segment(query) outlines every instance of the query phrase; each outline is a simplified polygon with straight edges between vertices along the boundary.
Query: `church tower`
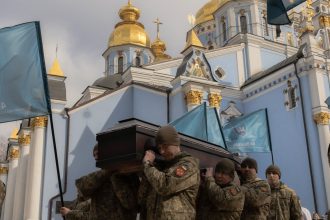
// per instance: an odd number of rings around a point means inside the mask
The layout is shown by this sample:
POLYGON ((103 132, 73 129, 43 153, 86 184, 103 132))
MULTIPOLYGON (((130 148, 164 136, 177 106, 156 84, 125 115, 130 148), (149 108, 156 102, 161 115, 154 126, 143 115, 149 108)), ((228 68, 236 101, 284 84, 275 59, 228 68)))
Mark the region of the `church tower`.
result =
POLYGON ((122 21, 116 24, 115 28, 111 35, 108 42, 108 46, 107 50, 102 54, 105 59, 105 75, 111 75, 119 73, 122 74, 128 68, 132 66, 138 67, 150 63, 154 60, 154 56, 152 52, 150 46, 150 41, 149 37, 144 28, 144 25, 139 22, 138 20, 140 16, 140 10, 131 4, 130 0, 127 5, 123 6, 119 11, 119 16, 122 21))

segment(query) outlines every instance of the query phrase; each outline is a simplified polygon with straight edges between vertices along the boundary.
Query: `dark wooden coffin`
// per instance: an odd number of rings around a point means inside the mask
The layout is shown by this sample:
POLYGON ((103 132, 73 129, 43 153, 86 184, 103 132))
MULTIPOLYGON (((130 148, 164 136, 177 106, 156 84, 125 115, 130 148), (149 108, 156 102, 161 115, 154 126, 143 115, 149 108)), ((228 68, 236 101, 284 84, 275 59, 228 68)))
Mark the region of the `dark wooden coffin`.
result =
MULTIPOLYGON (((135 119, 130 119, 128 120, 122 121, 112 128, 106 131, 97 134, 97 139, 99 146, 99 159, 96 163, 96 166, 102 168, 124 173, 131 172, 136 172, 142 170, 142 163, 141 163, 145 150, 157 146, 152 146, 159 126, 155 125, 135 119)), ((238 163, 241 160, 220 146, 193 138, 180 133, 179 132, 181 141, 181 149, 200 159, 200 168, 214 167, 220 158, 228 158, 238 163)))

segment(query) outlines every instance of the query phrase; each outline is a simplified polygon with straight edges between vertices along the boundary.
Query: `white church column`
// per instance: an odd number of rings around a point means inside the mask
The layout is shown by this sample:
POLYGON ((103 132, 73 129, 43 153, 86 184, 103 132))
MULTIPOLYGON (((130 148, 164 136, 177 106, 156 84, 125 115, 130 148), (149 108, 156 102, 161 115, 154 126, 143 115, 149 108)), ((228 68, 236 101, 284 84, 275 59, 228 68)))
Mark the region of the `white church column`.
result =
MULTIPOLYGON (((6 187, 7 185, 8 169, 8 162, 1 162, 0 165, 0 179, 5 185, 6 187)), ((2 205, 0 208, 1 209, 0 212, 1 214, 3 209, 4 211, 4 201, 2 205)))
POLYGON ((46 130, 48 118, 46 117, 37 117, 33 119, 32 126, 32 137, 31 141, 32 141, 30 152, 30 156, 28 164, 27 178, 25 198, 24 215, 24 220, 38 220, 42 218, 40 218, 41 206, 42 184, 43 170, 43 159, 45 144, 46 134, 46 130))
POLYGON ((185 95, 186 103, 189 112, 191 110, 202 103, 203 95, 203 88, 200 86, 190 85, 186 85, 188 86, 184 86, 183 90, 185 95))
POLYGON ((330 120, 330 112, 328 111, 322 111, 318 113, 314 113, 314 120, 317 124, 320 146, 320 151, 321 157, 324 176, 326 191, 326 195, 328 203, 328 210, 330 207, 330 169, 328 159, 328 149, 330 142, 330 134, 329 130, 330 120))
POLYGON ((8 170, 8 166, 9 166, 8 162, 1 162, 0 165, 0 179, 6 186, 7 184, 8 170))
POLYGON ((20 133, 19 131, 18 141, 20 148, 20 156, 16 179, 15 193, 14 198, 13 215, 12 219, 15 220, 22 220, 23 218, 23 214, 25 194, 26 181, 27 173, 27 168, 29 157, 30 145, 31 139, 30 132, 31 134, 30 128, 26 126, 26 127, 21 128, 20 133))
POLYGON ((9 142, 9 147, 8 156, 9 162, 8 177, 6 191, 6 195, 4 203, 4 207, 2 213, 2 220, 11 220, 12 218, 13 210, 14 194, 16 178, 17 169, 19 161, 19 155, 20 153, 17 139, 10 139, 9 142))

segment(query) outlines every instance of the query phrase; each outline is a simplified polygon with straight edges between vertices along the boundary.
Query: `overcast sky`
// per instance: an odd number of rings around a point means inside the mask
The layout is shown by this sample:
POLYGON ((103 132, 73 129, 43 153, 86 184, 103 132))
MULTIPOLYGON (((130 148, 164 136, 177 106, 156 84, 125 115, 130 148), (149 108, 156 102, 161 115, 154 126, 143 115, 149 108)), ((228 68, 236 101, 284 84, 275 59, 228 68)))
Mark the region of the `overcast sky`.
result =
MULTIPOLYGON (((105 63, 102 54, 107 48, 108 39, 114 28, 115 24, 120 21, 118 14, 119 9, 129 1, 125 0, 57 0, 53 1, 47 0, 2 0, 0 10, 0 28, 11 26, 21 23, 32 21, 40 21, 42 34, 45 59, 47 70, 49 70, 56 55, 56 46, 58 43, 58 58, 65 75, 66 79, 68 107, 72 106, 78 99, 85 88, 103 75, 105 63)), ((188 22, 187 16, 191 14, 195 15, 198 9, 208 2, 208 0, 132 0, 132 4, 141 10, 141 15, 139 21, 143 23, 152 43, 156 36, 156 27, 153 22, 158 16, 163 24, 160 29, 160 38, 166 42, 167 49, 167 53, 173 57, 178 57, 185 45, 185 39, 186 33, 191 27, 188 22)), ((0 123, 0 135, 7 136, 10 129, 4 129, 0 123)), ((12 123, 16 126, 20 123, 12 123)))

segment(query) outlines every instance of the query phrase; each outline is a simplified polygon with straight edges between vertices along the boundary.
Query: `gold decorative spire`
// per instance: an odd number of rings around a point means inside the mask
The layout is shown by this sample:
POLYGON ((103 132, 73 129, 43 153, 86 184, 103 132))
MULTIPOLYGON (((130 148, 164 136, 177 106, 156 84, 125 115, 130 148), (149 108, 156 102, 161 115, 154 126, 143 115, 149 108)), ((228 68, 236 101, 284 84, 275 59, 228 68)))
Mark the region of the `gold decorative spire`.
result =
POLYGON ((63 77, 64 75, 63 71, 62 70, 56 55, 56 57, 51 68, 49 72, 49 75, 59 76, 63 77))
POLYGON ((151 48, 155 56, 155 62, 171 59, 171 58, 169 55, 165 54, 166 48, 165 42, 160 39, 160 32, 159 28, 162 23, 163 25, 162 21, 161 23, 158 17, 154 22, 157 26, 157 36, 155 42, 152 43, 151 48))
POLYGON ((306 0, 306 4, 305 8, 303 12, 304 12, 304 16, 305 18, 302 24, 300 32, 301 35, 306 32, 313 32, 314 30, 314 26, 312 20, 315 13, 314 9, 311 4, 312 4, 312 0, 306 0))
POLYGON ((18 139, 18 128, 14 128, 10 136, 10 139, 18 139))
POLYGON ((185 47, 182 53, 187 49, 192 46, 203 48, 205 48, 199 39, 197 35, 193 29, 191 29, 187 34, 187 38, 185 47))
POLYGON ((127 5, 123 6, 119 11, 119 15, 122 21, 116 24, 115 29, 112 33, 109 38, 108 45, 110 47, 128 44, 132 44, 146 47, 150 47, 150 42, 149 37, 144 28, 144 25, 137 21, 140 16, 140 10, 132 5, 131 1, 129 0, 127 5))

